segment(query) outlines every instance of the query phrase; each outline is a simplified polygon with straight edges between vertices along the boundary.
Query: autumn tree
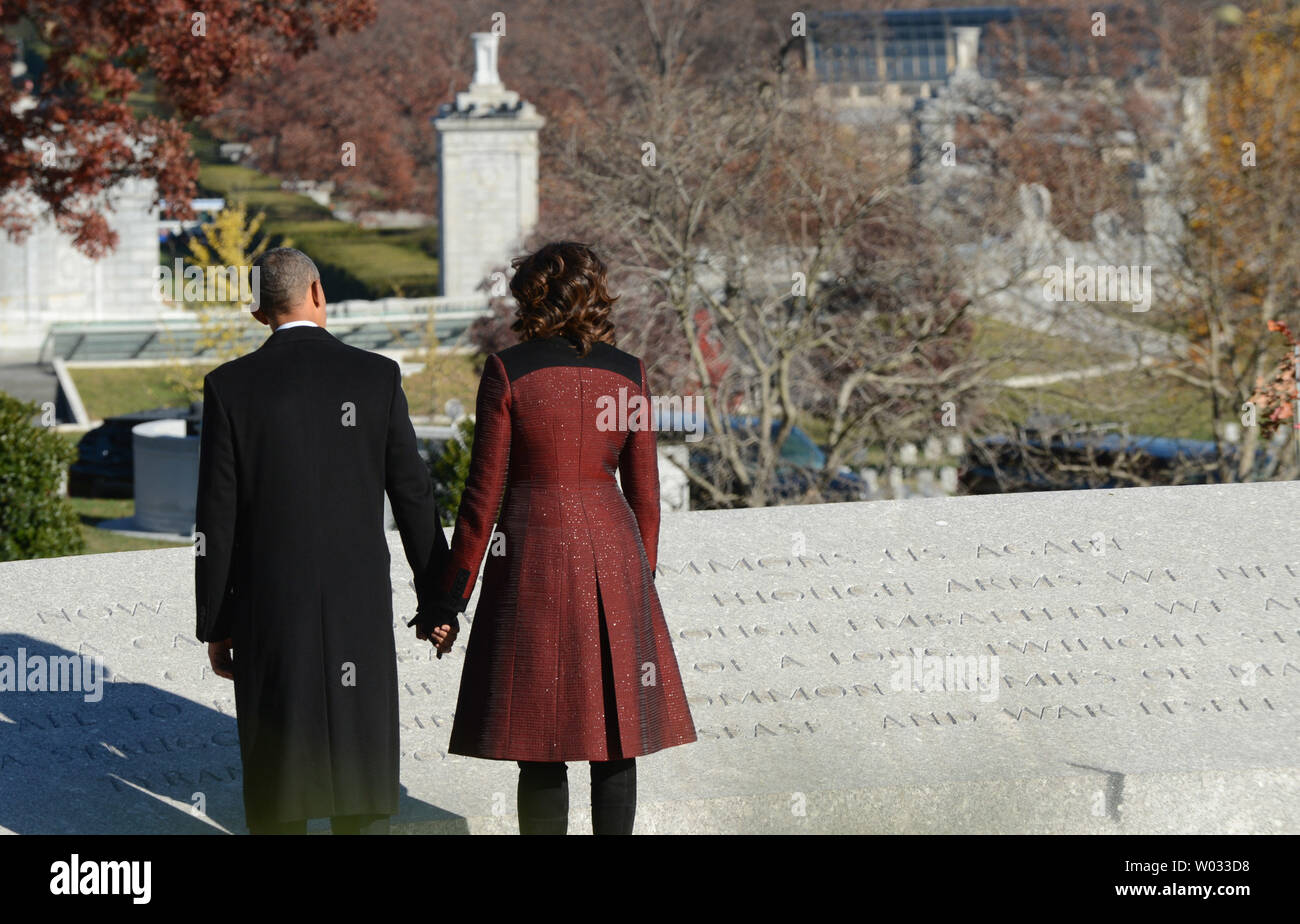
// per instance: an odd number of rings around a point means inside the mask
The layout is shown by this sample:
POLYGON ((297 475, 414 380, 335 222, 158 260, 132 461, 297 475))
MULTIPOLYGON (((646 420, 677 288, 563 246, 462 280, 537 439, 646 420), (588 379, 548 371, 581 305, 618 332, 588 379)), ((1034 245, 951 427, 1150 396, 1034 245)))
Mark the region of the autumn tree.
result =
MULTIPOLYGON (((200 283, 192 294, 186 278, 177 279, 173 271, 171 290, 175 303, 193 314, 197 327, 194 342, 187 345, 187 357, 175 357, 168 370, 168 382, 175 389, 188 395, 191 401, 201 400, 203 390, 203 379, 211 363, 195 364, 191 359, 198 358, 220 364, 246 352, 257 322, 249 315, 257 281, 253 264, 268 247, 268 239, 260 232, 266 216, 262 213, 250 216, 244 204, 236 202, 229 205, 201 227, 189 242, 190 257, 183 271, 200 283)), ((292 246, 292 240, 285 239, 280 246, 292 246)))
POLYGON ((20 78, 0 82, 0 227, 19 239, 46 213, 89 255, 98 256, 117 244, 102 211, 113 186, 130 177, 155 181, 159 200, 166 201, 178 216, 186 217, 197 171, 186 128, 188 120, 212 113, 235 75, 265 69, 280 53, 300 57, 316 46, 320 36, 359 27, 374 14, 374 0, 207 0, 199 10, 178 0, 21 0, 0 4, 0 61, 20 78), (130 101, 148 82, 164 114, 139 112, 130 101))
MULTIPOLYGON (((1154 264, 1157 285, 1149 315, 1082 303, 1063 313, 1040 308, 1039 318, 1054 317, 1057 326, 1040 330, 1075 340, 1072 365, 1030 387, 1008 385, 985 429, 1018 443, 1014 463, 1041 486, 1177 483, 1181 480, 1228 480, 1277 476, 1290 454, 1274 452, 1258 459, 1260 429, 1247 425, 1239 449, 1223 440, 1234 424, 1251 418, 1246 402, 1279 359, 1279 342, 1267 326, 1294 287, 1294 244, 1282 230, 1295 209, 1293 149, 1279 142, 1275 124, 1295 117, 1293 26, 1279 22, 1281 6, 1247 15, 1215 3, 1155 4, 1141 0, 1107 4, 1104 29, 1095 29, 1097 12, 1077 6, 1030 11, 1013 28, 995 24, 981 40, 981 56, 999 79, 975 113, 955 125, 957 160, 976 172, 964 175, 962 195, 946 203, 954 232, 975 243, 1007 239, 1023 217, 1006 206, 1026 184, 1038 184, 1051 195, 1051 234, 1029 242, 1037 260, 1015 268, 1030 283, 1046 262, 1060 264, 1066 252, 1052 247, 1058 241, 1104 265, 1154 264), (1140 418, 1153 436, 1194 428, 1220 441, 1213 458, 1181 458, 1166 468, 1142 453, 1086 452, 1087 445, 1109 446, 1101 430, 1122 430, 1140 418), (1243 139, 1266 137, 1274 170, 1255 174, 1243 166, 1243 139), (1071 406, 1072 414, 1042 414, 1034 403, 1071 406), (1053 442, 1075 446, 1079 452, 1044 451, 1053 442)), ((983 454, 990 465, 1008 452, 1000 442, 983 454)), ((1018 362, 1034 362, 1033 346, 1014 355, 1018 362)))
MULTIPOLYGON (((435 211, 437 200, 436 134, 430 123, 438 108, 467 86, 474 68, 470 32, 496 30, 501 36, 501 75, 504 82, 547 115, 549 137, 586 120, 586 114, 608 104, 614 49, 642 48, 650 40, 674 42, 673 34, 691 36, 690 65, 701 81, 778 59, 781 47, 790 41, 791 10, 779 0, 564 0, 506 6, 490 0, 384 0, 372 25, 356 33, 341 33, 298 61, 281 54, 270 67, 239 75, 208 124, 220 137, 251 142, 258 167, 281 176, 334 182, 338 197, 385 207, 435 211), (343 144, 354 143, 355 164, 340 157, 343 144)), ((542 146, 541 192, 543 212, 555 202, 550 146, 542 146)), ((870 0, 843 0, 839 8, 865 7, 870 0)))
POLYGON ((1283 322, 1271 321, 1268 328, 1282 335, 1289 349, 1269 374, 1258 380, 1251 402, 1258 410, 1258 423, 1265 436, 1272 436, 1280 426, 1289 425, 1294 429, 1300 417, 1298 413, 1297 366, 1300 362, 1300 340, 1283 322))
POLYGON ((258 168, 280 176, 335 183, 337 197, 377 206, 435 211, 437 202, 436 137, 431 121, 439 105, 464 88, 472 56, 469 32, 488 30, 493 7, 486 4, 431 0, 385 0, 370 26, 324 40, 316 51, 296 61, 287 51, 274 56, 268 68, 244 74, 230 86, 219 111, 207 123, 220 137, 250 142, 258 168))
POLYGON ((1242 15, 1206 21, 1203 37, 1210 86, 1205 150, 1175 184, 1187 232, 1175 242, 1179 265, 1179 284, 1192 346, 1179 373, 1207 393, 1218 436, 1231 424, 1244 424, 1240 449, 1231 468, 1225 462, 1223 478, 1231 480, 1297 476, 1292 427, 1281 433, 1287 441, 1260 458, 1259 408, 1253 404, 1257 391, 1281 374, 1276 369, 1290 351, 1276 334, 1278 324, 1300 330, 1300 242, 1294 230, 1300 211, 1300 8, 1280 0, 1267 0, 1242 15))
POLYGON ((903 158, 892 145, 873 145, 814 105, 800 77, 775 70, 774 55, 759 55, 725 75, 704 62, 702 35, 694 26, 701 4, 642 4, 627 43, 606 48, 604 99, 559 126, 551 136, 551 203, 533 242, 562 237, 586 240, 607 257, 623 294, 615 317, 622 347, 645 357, 655 394, 701 396, 708 433, 687 472, 701 504, 721 508, 835 498, 840 467, 861 464, 868 445, 892 445, 939 427, 941 395, 967 396, 973 361, 955 262, 945 259, 945 239, 919 226, 903 158), (782 454, 796 425, 813 432, 827 449, 825 462, 790 496, 782 454))

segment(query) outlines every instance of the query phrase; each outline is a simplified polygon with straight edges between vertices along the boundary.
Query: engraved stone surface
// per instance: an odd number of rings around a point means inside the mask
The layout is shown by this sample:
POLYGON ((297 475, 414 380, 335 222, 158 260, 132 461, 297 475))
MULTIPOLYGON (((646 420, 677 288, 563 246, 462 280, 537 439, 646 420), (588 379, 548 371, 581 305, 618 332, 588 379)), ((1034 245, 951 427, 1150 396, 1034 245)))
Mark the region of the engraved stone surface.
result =
MULTIPOLYGON (((1291 483, 947 498, 665 515, 656 578, 701 740, 639 760, 639 832, 1300 832, 1300 494, 1291 483)), ((97 702, 85 692, 0 692, 0 827, 17 832, 244 831, 231 685, 209 673, 204 647, 193 638, 192 553, 180 549, 0 564, 0 657, 102 656, 109 677, 97 702)), ((405 560, 391 535, 402 724, 402 802, 399 831, 515 831, 515 764, 448 756, 446 750, 469 623, 452 654, 438 662, 404 625, 415 607, 405 560)), ((590 831, 585 764, 570 765, 572 832, 590 831)))

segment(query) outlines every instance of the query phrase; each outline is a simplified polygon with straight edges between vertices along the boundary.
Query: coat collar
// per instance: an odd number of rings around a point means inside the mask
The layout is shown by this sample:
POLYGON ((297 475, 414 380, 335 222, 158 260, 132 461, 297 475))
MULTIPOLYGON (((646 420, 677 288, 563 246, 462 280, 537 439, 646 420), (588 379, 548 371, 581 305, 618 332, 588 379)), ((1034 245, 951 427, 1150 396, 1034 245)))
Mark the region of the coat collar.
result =
POLYGON ((337 339, 324 328, 311 326, 302 326, 288 329, 278 330, 272 333, 263 344, 263 347, 277 344, 310 340, 330 340, 337 339))
POLYGON ((576 338, 572 338, 563 334, 555 334, 541 339, 546 342, 561 346, 566 345, 575 348, 579 345, 576 338))

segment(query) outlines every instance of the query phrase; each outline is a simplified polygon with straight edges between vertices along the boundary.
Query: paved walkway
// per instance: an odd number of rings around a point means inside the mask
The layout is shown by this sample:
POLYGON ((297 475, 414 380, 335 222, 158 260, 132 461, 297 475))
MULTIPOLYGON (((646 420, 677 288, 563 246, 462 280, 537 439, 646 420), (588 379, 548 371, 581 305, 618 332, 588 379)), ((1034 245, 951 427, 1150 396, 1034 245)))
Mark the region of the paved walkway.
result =
POLYGON ((1136 361, 1131 360, 1110 364, 1043 374, 1014 376, 1001 380, 1000 385, 1011 388, 1036 388, 1061 382, 1108 376, 1117 373, 1124 373, 1155 364, 1157 360, 1151 357, 1144 357, 1136 361))
POLYGON ((27 363, 0 363, 0 390, 19 399, 37 403, 55 400, 57 389, 57 379, 51 367, 47 364, 27 363))

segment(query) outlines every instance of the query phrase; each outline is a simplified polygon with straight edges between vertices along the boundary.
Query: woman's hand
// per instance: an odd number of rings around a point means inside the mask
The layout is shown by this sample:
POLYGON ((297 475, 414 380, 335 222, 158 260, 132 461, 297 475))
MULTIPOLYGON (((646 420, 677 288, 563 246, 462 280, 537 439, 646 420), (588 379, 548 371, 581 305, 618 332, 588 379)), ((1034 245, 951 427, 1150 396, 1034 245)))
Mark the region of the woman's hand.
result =
POLYGON ((431 639, 436 647, 438 659, 451 650, 458 634, 458 629, 449 624, 433 629, 431 639))
POLYGON ((418 639, 431 642, 435 645, 438 659, 451 649, 458 635, 459 621, 454 610, 444 607, 433 620, 422 619, 418 612, 410 624, 416 627, 418 639), (445 620, 439 626, 438 619, 445 620))

